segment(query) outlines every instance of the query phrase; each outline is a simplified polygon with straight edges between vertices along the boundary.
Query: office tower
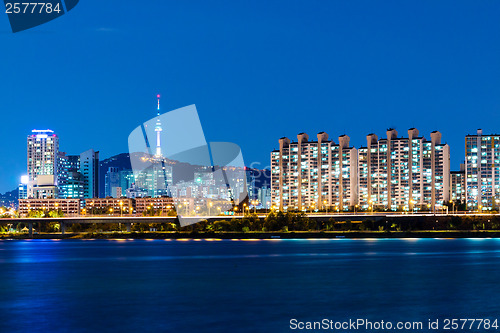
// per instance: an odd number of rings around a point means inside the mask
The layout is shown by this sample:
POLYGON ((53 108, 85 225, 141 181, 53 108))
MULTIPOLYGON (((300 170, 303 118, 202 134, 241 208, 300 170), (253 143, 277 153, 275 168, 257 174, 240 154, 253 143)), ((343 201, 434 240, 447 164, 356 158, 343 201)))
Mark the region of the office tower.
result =
POLYGON ((84 187, 85 181, 84 183, 83 175, 76 170, 72 169, 68 171, 68 172, 63 182, 59 184, 59 188, 60 198, 77 199, 84 199, 84 187))
POLYGON ((105 197, 111 197, 118 198, 126 195, 127 189, 131 188, 135 181, 133 171, 131 170, 121 170, 117 167, 109 167, 105 175, 105 197))
POLYGON ((134 182, 130 187, 126 189, 125 193, 127 198, 132 198, 132 199, 141 197, 145 197, 148 196, 148 192, 145 189, 139 188, 134 182))
POLYGON ((465 139, 465 167, 466 189, 466 203, 468 209, 490 210, 492 209, 497 210, 500 206, 500 134, 493 134, 483 135, 482 130, 478 129, 476 135, 467 135, 465 139))
POLYGON ((117 167, 109 167, 105 175, 105 197, 117 197, 117 188, 119 188, 120 186, 120 195, 122 189, 120 183, 120 174, 117 167))
POLYGON ((258 196, 257 198, 262 207, 266 208, 270 208, 271 202, 271 190, 269 186, 264 186, 258 189, 258 196))
POLYGON ((68 165, 68 158, 65 152, 58 151, 57 156, 57 180, 59 187, 59 196, 62 197, 65 195, 61 192, 61 185, 66 181, 68 174, 69 170, 68 165))
POLYGON ((253 200, 257 199, 258 190, 257 190, 256 186, 256 182, 255 171, 251 169, 247 169, 245 170, 246 178, 247 190, 248 198, 249 200, 253 200))
POLYGON ((367 139, 367 146, 358 149, 358 165, 359 207, 366 209, 376 208, 390 210, 434 209, 442 207, 449 199, 450 183, 449 172, 450 174, 449 146, 441 143, 441 133, 436 131, 431 133, 431 142, 420 136, 417 129, 411 127, 408 131, 408 138, 398 137, 396 129, 388 129, 386 133, 387 137, 379 140, 375 134, 368 134, 367 139))
POLYGON ((168 165, 165 165, 165 160, 162 158, 153 157, 151 160, 151 164, 145 169, 140 172, 135 178, 136 179, 135 183, 137 187, 141 188, 147 191, 148 196, 155 197, 159 197, 169 195, 168 184, 172 184, 172 167, 168 165))
POLYGON ((271 152, 271 203, 281 210, 296 210, 303 211, 331 207, 340 210, 346 210, 353 206, 357 203, 357 150, 349 145, 349 137, 345 135, 340 136, 338 145, 328 138, 327 133, 319 132, 316 141, 309 141, 309 136, 305 133, 298 134, 296 143, 285 137, 279 140, 280 149, 271 152))
POLYGON ((83 176, 84 184, 84 198, 97 198, 99 192, 98 187, 99 181, 98 183, 99 161, 99 152, 92 149, 90 149, 80 154, 79 171, 83 176))
POLYGON ((120 173, 120 186, 122 190, 122 194, 124 195, 127 189, 131 188, 135 181, 134 175, 132 170, 122 170, 118 173, 120 173))
POLYGON ((460 164, 460 171, 450 171, 450 200, 456 203, 465 202, 466 198, 466 189, 465 164, 460 164))
POLYGON ((28 198, 57 198, 58 194, 57 181, 57 157, 59 149, 59 140, 56 134, 51 130, 33 130, 31 135, 27 136, 27 171, 28 175, 27 194, 28 198))
POLYGON ((58 159, 57 176, 58 182, 59 198, 83 198, 83 176, 74 173, 79 173, 79 167, 80 155, 68 155, 64 152, 58 152, 58 159))

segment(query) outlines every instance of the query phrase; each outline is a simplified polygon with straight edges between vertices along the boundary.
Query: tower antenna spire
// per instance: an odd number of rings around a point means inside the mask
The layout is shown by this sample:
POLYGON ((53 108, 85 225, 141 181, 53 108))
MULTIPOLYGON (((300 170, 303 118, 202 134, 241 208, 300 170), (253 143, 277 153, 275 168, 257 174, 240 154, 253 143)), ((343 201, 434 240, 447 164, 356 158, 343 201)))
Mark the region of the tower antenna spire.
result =
POLYGON ((157 94, 158 105, 157 110, 157 116, 158 116, 155 128, 156 136, 156 154, 154 154, 158 157, 162 157, 161 142, 161 136, 162 128, 160 118, 160 94, 157 94))
POLYGON ((157 98, 158 102, 157 110, 158 112, 157 111, 158 116, 160 113, 160 94, 157 94, 157 98))

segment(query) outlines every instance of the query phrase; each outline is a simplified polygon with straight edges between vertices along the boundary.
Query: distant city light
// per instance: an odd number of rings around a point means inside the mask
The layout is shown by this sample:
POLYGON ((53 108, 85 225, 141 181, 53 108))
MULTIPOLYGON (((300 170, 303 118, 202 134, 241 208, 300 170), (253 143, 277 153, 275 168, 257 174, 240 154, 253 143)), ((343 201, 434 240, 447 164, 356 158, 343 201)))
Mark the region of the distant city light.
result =
POLYGON ((32 133, 54 133, 54 131, 49 129, 45 130, 38 130, 34 129, 33 131, 32 129, 32 133))

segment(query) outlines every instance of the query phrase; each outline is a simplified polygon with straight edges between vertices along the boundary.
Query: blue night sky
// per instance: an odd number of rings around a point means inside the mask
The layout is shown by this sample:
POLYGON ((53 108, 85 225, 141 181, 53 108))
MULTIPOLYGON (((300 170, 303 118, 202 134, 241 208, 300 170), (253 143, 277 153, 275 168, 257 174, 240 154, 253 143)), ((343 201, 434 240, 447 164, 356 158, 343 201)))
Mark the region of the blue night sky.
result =
POLYGON ((60 138, 60 149, 70 154, 76 154, 91 148, 101 151, 101 159, 127 150, 127 137, 135 127, 154 116, 157 92, 162 95, 162 110, 166 111, 196 103, 207 141, 232 141, 242 147, 246 164, 261 167, 268 166, 270 152, 283 135, 294 139, 297 133, 305 131, 315 138, 316 132, 325 131, 336 141, 340 134, 349 134, 353 146, 358 147, 366 143, 365 135, 372 132, 384 137, 386 128, 394 127, 405 136, 408 128, 415 127, 428 139, 430 131, 439 130, 451 146, 452 170, 457 169, 464 156, 464 136, 481 128, 487 133, 499 132, 500 86, 500 1, 291 1, 111 1, 83 0, 72 11, 56 20, 30 30, 12 34, 6 14, 0 13, 0 102, 3 153, 0 162, 0 193, 15 188, 22 174, 26 174, 26 136, 33 129, 54 129, 60 138))

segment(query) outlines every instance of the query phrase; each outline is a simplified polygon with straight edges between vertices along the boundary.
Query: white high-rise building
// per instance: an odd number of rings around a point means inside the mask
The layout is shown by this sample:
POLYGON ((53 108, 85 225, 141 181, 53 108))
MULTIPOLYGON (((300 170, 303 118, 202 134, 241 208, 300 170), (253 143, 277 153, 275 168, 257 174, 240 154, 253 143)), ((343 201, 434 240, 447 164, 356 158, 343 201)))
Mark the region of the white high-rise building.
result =
POLYGON ((33 130, 31 135, 27 136, 27 171, 28 175, 27 194, 28 198, 57 198, 58 194, 57 183, 57 157, 59 149, 59 140, 56 134, 51 130, 33 130))
POLYGON ((357 150, 349 145, 349 137, 345 135, 340 136, 338 145, 329 139, 327 133, 319 132, 316 141, 309 141, 309 136, 304 133, 298 134, 296 142, 292 142, 286 137, 279 139, 280 148, 271 152, 271 198, 272 204, 282 210, 297 210, 301 211, 328 208, 340 210, 346 210, 354 206, 357 202, 357 150))
POLYGON ((427 141, 424 137, 420 137, 417 129, 411 127, 408 131, 408 138, 400 137, 395 129, 386 130, 387 138, 380 139, 374 134, 368 134, 367 139, 367 146, 359 148, 358 152, 359 170, 358 174, 359 198, 359 204, 361 208, 368 209, 376 208, 389 210, 438 209, 449 200, 450 186, 450 153, 448 144, 441 144, 441 133, 436 131, 431 133, 431 141, 427 141))
POLYGON ((388 210, 439 209, 450 199, 450 153, 448 144, 441 144, 441 133, 436 131, 431 133, 431 141, 419 136, 418 130, 413 128, 408 131, 408 138, 398 137, 397 131, 393 129, 387 130, 387 138, 379 140, 375 134, 367 135, 367 146, 357 149, 349 146, 349 137, 345 135, 340 136, 338 145, 332 142, 324 132, 318 133, 316 141, 309 141, 308 134, 300 133, 297 137, 297 142, 292 142, 286 137, 279 139, 280 148, 271 152, 271 192, 272 204, 281 210, 298 210, 329 209, 337 211, 359 208, 367 210, 374 208, 388 210))
POLYGON ((500 134, 483 134, 481 129, 478 129, 476 135, 466 135, 465 146, 465 165, 466 197, 467 208, 477 210, 492 210, 490 209, 498 210, 500 207, 500 134))

